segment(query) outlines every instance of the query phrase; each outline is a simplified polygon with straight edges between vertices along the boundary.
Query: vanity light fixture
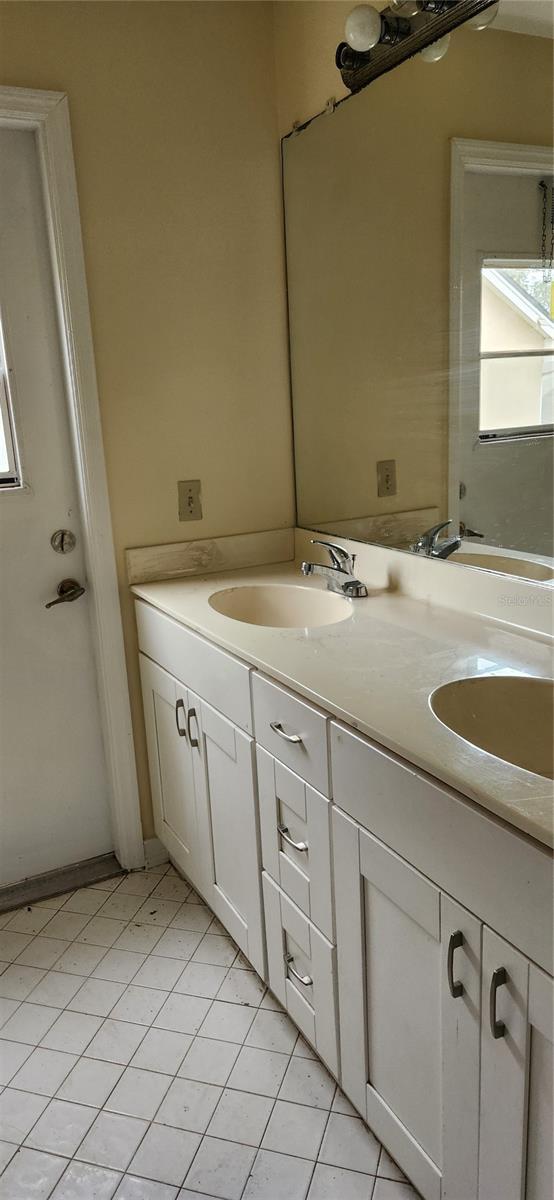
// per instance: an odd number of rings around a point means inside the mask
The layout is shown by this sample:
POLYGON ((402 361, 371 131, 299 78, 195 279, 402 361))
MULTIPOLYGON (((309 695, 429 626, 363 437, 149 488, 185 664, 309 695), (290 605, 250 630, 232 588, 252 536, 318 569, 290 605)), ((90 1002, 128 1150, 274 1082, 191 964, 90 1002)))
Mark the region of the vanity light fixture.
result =
POLYGON ((467 22, 476 30, 487 28, 498 12, 498 0, 389 0, 388 6, 380 11, 374 5, 363 3, 354 7, 347 17, 345 27, 345 41, 340 43, 336 52, 336 63, 345 84, 352 93, 360 90, 374 79, 418 53, 428 62, 438 62, 448 50, 450 31, 467 22))

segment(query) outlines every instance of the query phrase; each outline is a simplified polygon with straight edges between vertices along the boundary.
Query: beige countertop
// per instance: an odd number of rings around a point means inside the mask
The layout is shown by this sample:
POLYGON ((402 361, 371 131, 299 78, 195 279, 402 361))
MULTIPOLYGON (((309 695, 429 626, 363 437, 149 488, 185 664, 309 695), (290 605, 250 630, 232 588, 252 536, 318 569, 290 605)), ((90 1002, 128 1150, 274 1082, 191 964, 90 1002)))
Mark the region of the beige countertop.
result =
POLYGON ((235 586, 288 583, 315 589, 325 585, 318 579, 303 580, 296 563, 269 566, 133 586, 134 594, 280 682, 333 715, 546 845, 553 846, 553 785, 549 780, 506 763, 464 741, 435 718, 428 697, 437 687, 452 680, 481 674, 520 673, 550 678, 553 674, 552 647, 544 637, 528 635, 501 622, 436 606, 398 594, 383 591, 351 602, 351 617, 337 624, 308 630, 269 628, 232 620, 211 608, 208 597, 218 590, 235 586))

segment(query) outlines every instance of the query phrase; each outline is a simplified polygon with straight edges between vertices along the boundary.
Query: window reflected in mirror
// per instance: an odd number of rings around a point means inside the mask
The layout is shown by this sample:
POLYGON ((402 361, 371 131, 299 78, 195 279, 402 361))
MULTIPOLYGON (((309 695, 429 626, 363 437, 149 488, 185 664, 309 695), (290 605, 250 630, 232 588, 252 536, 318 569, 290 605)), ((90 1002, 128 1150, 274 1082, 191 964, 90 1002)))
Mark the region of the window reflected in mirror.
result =
POLYGON ((506 264, 493 260, 484 265, 481 272, 480 385, 479 437, 523 436, 539 432, 552 432, 554 417, 553 409, 554 389, 554 287, 552 271, 530 263, 506 264))

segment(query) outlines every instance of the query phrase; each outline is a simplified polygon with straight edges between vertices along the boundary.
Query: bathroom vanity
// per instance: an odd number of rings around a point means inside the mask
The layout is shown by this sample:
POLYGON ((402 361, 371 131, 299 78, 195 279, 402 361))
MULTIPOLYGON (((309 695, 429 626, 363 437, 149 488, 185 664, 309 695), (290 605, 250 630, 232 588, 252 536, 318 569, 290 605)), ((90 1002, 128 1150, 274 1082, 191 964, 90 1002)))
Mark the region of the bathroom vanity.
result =
MULTIPOLYGON (((156 832, 179 869, 190 879, 343 1088, 346 1094, 426 1200, 550 1200, 552 1179, 553 964, 552 959, 552 781, 481 751, 436 719, 428 698, 449 680, 476 675, 550 676, 545 638, 524 637, 505 625, 436 608, 386 591, 348 602, 343 619, 320 616, 312 629, 254 624, 251 595, 248 619, 225 616, 225 591, 237 613, 242 590, 273 591, 272 603, 310 602, 292 594, 302 582, 297 563, 134 587, 156 832)), ((323 583, 305 583, 316 613, 323 583)))

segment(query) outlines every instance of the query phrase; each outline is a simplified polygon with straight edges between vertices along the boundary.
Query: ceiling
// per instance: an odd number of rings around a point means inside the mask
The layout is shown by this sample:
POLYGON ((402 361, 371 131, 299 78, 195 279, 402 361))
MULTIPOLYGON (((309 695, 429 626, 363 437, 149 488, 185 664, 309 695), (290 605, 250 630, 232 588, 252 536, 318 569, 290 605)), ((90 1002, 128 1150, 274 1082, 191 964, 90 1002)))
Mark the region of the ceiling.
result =
POLYGON ((554 38, 554 6, 551 0, 500 0, 500 9, 492 27, 494 29, 501 29, 519 33, 554 38))

